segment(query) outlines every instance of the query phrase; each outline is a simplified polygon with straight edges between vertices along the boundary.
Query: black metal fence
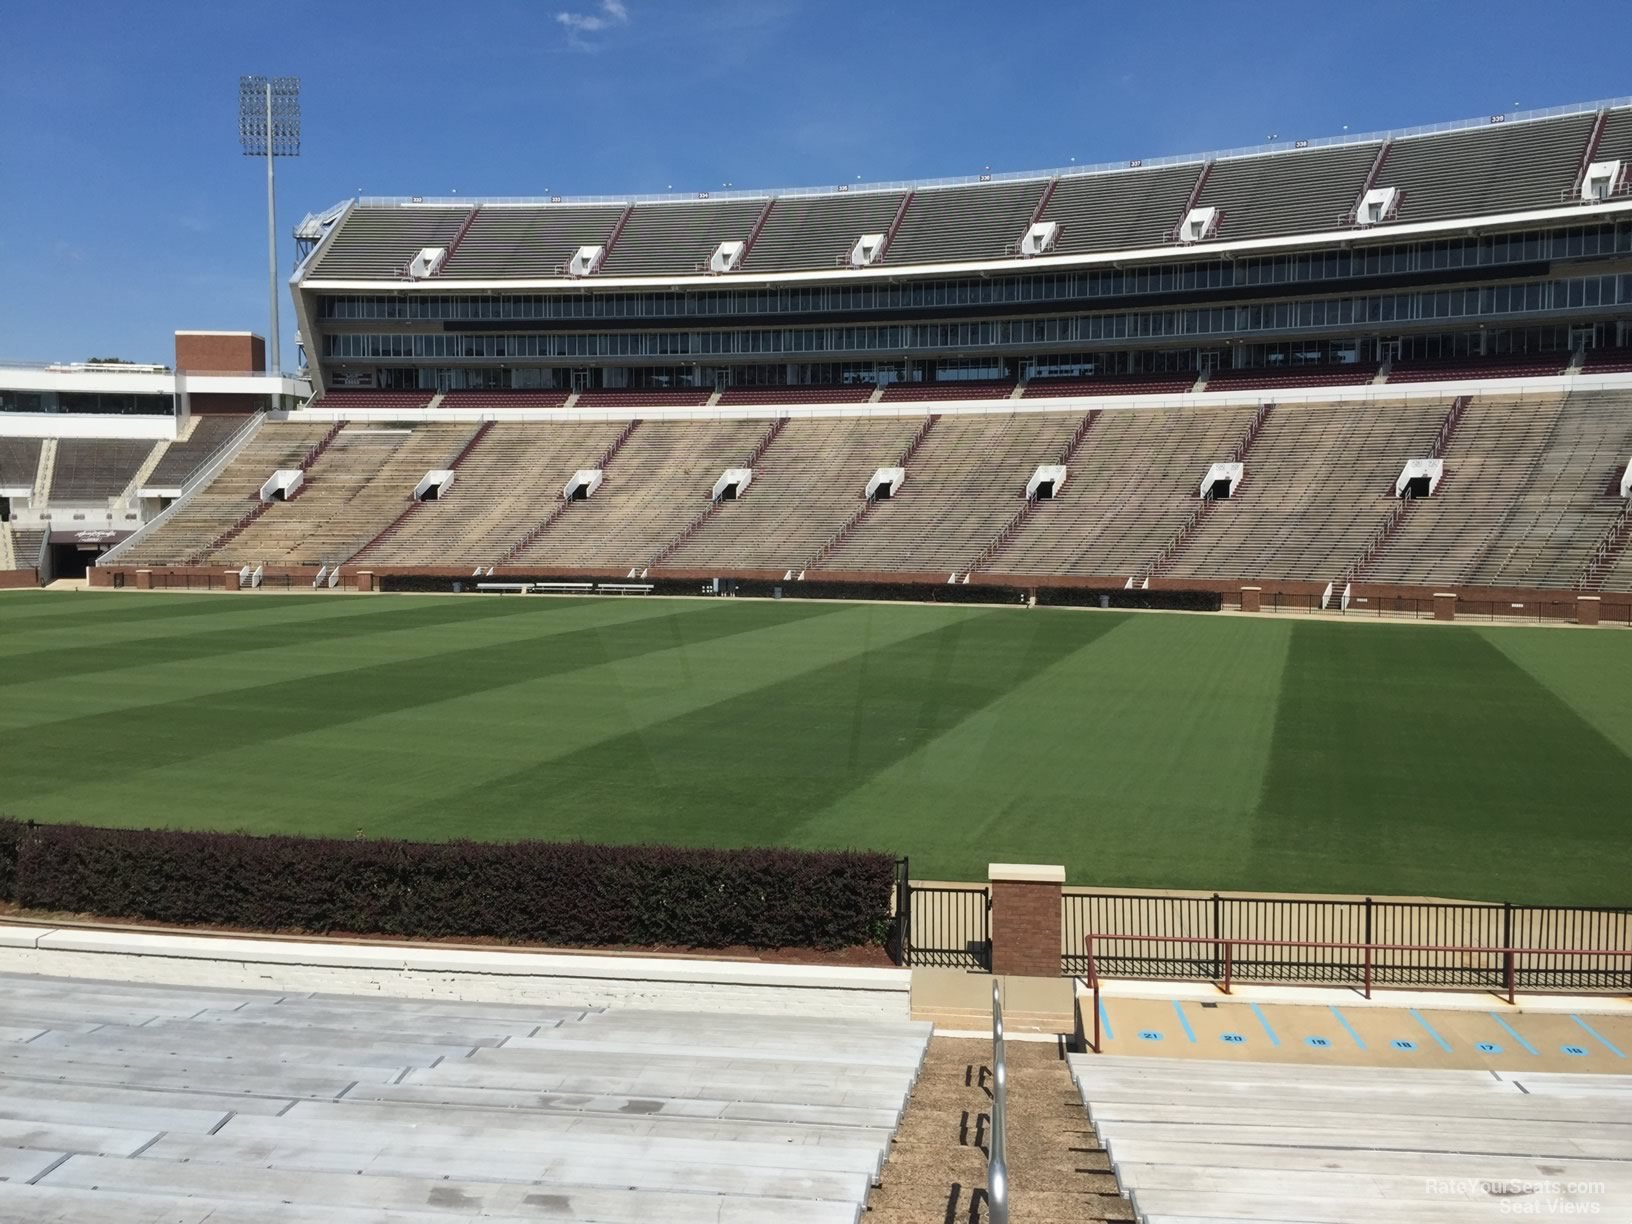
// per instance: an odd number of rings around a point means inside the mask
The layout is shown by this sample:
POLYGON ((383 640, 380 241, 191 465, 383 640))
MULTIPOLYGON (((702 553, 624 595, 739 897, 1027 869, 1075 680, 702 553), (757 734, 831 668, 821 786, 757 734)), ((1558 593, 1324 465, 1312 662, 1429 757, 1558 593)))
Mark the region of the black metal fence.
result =
POLYGON ((906 858, 897 863, 896 917, 890 950, 895 961, 905 967, 939 967, 990 970, 990 901, 988 889, 980 886, 922 885, 911 883, 906 858))
POLYGON ((1206 940, 1279 941, 1300 946, 1236 946, 1229 972, 1237 982, 1357 984, 1364 978, 1379 986, 1505 989, 1509 958, 1516 987, 1521 990, 1632 990, 1632 957, 1579 954, 1632 950, 1632 909, 1400 901, 1152 895, 1069 892, 1063 895, 1063 973, 1076 976, 1089 971, 1084 937, 1094 935, 1095 966, 1100 976, 1218 981, 1225 976, 1224 948, 1206 940), (1366 954, 1361 949, 1318 945, 1388 945, 1366 954), (1510 957, 1495 949, 1522 949, 1510 957))

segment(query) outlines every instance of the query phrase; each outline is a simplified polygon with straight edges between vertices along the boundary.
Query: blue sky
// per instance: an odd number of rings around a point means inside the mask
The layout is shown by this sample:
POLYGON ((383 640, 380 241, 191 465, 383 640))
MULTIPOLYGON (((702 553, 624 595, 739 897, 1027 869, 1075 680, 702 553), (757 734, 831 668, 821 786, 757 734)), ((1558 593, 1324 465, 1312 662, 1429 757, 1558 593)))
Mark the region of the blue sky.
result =
MULTIPOLYGON (((269 3, 121 0, 0 1, 0 359, 69 360, 98 354, 167 361, 175 328, 266 330, 264 179, 260 163, 241 157, 236 140, 236 80, 245 72, 303 77, 303 156, 279 164, 280 270, 292 267, 292 223, 348 195, 606 194, 871 181, 1038 168, 1177 153, 1434 122, 1632 93, 1625 48, 1632 44, 1632 3, 1600 3, 1576 20, 1550 19, 1532 2, 1439 0, 1011 4, 915 0, 418 0, 269 3)), ((292 322, 284 294, 285 355, 293 362, 292 322)))

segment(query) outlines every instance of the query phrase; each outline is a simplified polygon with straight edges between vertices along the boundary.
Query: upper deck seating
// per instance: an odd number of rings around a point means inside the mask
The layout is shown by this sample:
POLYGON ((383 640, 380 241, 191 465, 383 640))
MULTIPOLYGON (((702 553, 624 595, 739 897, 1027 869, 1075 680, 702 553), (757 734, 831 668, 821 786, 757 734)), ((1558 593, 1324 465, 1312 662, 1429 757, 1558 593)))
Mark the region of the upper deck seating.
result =
POLYGON ((154 450, 153 441, 140 441, 64 438, 58 442, 49 502, 66 504, 103 501, 121 495, 154 450))
POLYGON ((1271 390, 1296 390, 1302 388, 1368 384, 1375 379, 1379 367, 1373 363, 1306 365, 1282 369, 1262 368, 1223 369, 1212 372, 1205 386, 1206 391, 1271 390))
POLYGON ((557 276, 580 247, 604 245, 624 210, 624 205, 552 205, 518 206, 489 204, 479 208, 435 275, 437 280, 538 278, 557 276))
POLYGON ((1272 155, 1222 159, 1214 163, 1198 200, 1198 207, 1216 207, 1223 213, 1214 235, 1222 241, 1340 230, 1359 197, 1361 188, 1381 146, 1376 142, 1280 152, 1272 155))
POLYGON ((860 418, 828 418, 790 421, 754 466, 752 483, 741 499, 728 502, 702 528, 664 561, 665 567, 681 569, 711 566, 750 569, 799 569, 863 506, 867 482, 878 468, 892 466, 923 422, 917 417, 871 420, 860 418))
POLYGON ((326 391, 314 407, 343 410, 362 409, 415 409, 427 406, 435 394, 432 390, 416 389, 369 389, 336 388, 326 391))
POLYGON ((1446 404, 1277 406, 1245 459, 1245 478, 1229 499, 1218 500, 1163 575, 1172 578, 1274 578, 1331 581, 1359 554, 1396 504, 1393 485, 1408 460, 1428 457, 1447 413, 1446 404))
POLYGON ((1061 177, 1041 219, 1059 223, 1060 230, 1051 254, 1082 254, 1167 245, 1183 219, 1184 206, 1205 164, 1199 161, 1153 168, 1061 177))
POLYGON ((880 402, 889 403, 964 400, 993 400, 1010 398, 1017 384, 1011 380, 945 380, 928 382, 899 382, 886 385, 880 402))
POLYGON ((1209 463, 1225 459, 1256 413, 1256 406, 1171 410, 1119 410, 1102 412, 1088 431, 1069 465, 1065 482, 1053 499, 1039 501, 1033 513, 982 568, 993 573, 1119 577, 1131 576, 1149 563, 1195 510, 1197 489, 1209 463))
POLYGON ((667 388, 649 387, 645 388, 598 389, 579 392, 575 407, 582 409, 640 407, 692 407, 705 405, 713 393, 707 388, 667 388))
POLYGON ((1375 186, 1396 188, 1404 194, 1393 220, 1403 223, 1439 220, 1492 213, 1558 207, 1576 175, 1595 116, 1589 112, 1566 116, 1495 124, 1486 127, 1406 137, 1394 140, 1375 186))
POLYGON ((763 272, 830 269, 844 264, 861 235, 886 232, 897 214, 904 192, 885 191, 778 197, 741 267, 746 271, 763 272))
POLYGON ((871 398, 875 388, 872 384, 852 384, 848 385, 761 385, 732 387, 722 392, 718 403, 723 406, 847 403, 865 402, 871 398))
POLYGON ((1021 398, 1046 398, 1080 396, 1151 394, 1176 395, 1190 391, 1198 377, 1192 371, 1173 374, 1109 374, 1077 378, 1034 378, 1025 383, 1021 398))
POLYGON ((645 203, 636 205, 596 274, 608 277, 623 274, 659 274, 694 275, 708 270, 708 264, 718 245, 725 241, 746 241, 767 202, 763 197, 703 202, 645 203))
POLYGON ((1595 348, 1586 353, 1583 370, 1588 373, 1611 373, 1632 371, 1632 348, 1595 348))
POLYGON ((1024 233, 1048 183, 1037 179, 957 187, 933 188, 916 192, 884 257, 891 264, 926 263, 999 258, 1012 254, 1024 233))
POLYGON ((1532 377, 1555 376, 1561 373, 1569 360, 1569 354, 1555 352, 1502 354, 1479 357, 1410 360, 1393 363, 1387 380, 1389 384, 1397 384, 1511 377, 1532 377))
POLYGON ((1037 465, 1056 462, 1083 418, 1074 413, 1033 413, 1011 415, 989 414, 947 416, 937 421, 907 464, 904 483, 896 496, 876 503, 871 513, 822 561, 823 570, 870 570, 948 574, 966 569, 1012 517, 1025 505, 1025 488, 1037 465))
POLYGON ((339 224, 338 232, 331 234, 310 276, 324 278, 407 278, 408 267, 423 247, 448 247, 472 213, 471 206, 431 206, 408 204, 380 205, 354 205, 339 224))
POLYGON ((566 404, 571 392, 564 389, 512 389, 508 390, 463 390, 445 392, 440 402, 440 408, 484 409, 560 408, 566 404))
POLYGON ((359 556, 358 563, 433 566, 495 565, 526 532, 545 519, 560 501, 563 487, 576 470, 592 466, 624 429, 621 423, 550 422, 547 426, 500 422, 493 426, 459 464, 453 484, 444 496, 424 503, 392 534, 359 556))
POLYGON ((764 420, 691 422, 650 420, 640 422, 606 469, 604 484, 589 498, 573 505, 515 558, 512 564, 550 570, 610 568, 626 569, 643 566, 710 506, 711 487, 726 468, 742 465, 769 426, 764 420))

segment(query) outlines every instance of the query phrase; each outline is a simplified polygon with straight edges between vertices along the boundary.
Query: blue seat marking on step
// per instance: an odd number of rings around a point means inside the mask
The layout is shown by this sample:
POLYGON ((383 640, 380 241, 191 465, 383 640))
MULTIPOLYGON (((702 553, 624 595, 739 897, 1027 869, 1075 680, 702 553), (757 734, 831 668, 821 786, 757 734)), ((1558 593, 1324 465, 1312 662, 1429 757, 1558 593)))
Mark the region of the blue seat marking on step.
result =
POLYGON ((1104 1001, 1101 999, 1098 1005, 1103 1037, 1108 1040, 1114 1038, 1110 1020, 1104 1001))
POLYGON ((1305 1045, 1314 1048, 1328 1048, 1331 1044, 1330 1039, 1319 1035, 1306 1037, 1304 1041, 1305 1045))
POLYGON ((1588 1051, 1579 1045, 1568 1044, 1561 1047, 1563 1053, 1570 1056, 1579 1057, 1583 1057, 1588 1055, 1588 1051))
POLYGON ((1510 1035, 1525 1050, 1532 1055, 1536 1055, 1540 1052, 1511 1026, 1497 1014, 1492 1012, 1489 1016, 1510 1035))
POLYGON ((1475 1047, 1479 1052, 1487 1054, 1498 1054, 1502 1053, 1502 1047, 1497 1044, 1489 1042, 1478 1042, 1475 1047))
POLYGON ((1571 1018, 1577 1025, 1603 1045, 1617 1058, 1625 1059, 1626 1055, 1622 1050, 1577 1015, 1571 1013, 1571 1018))
POLYGON ((1358 1048, 1365 1049, 1367 1045, 1343 1014, 1334 1006, 1329 1006, 1332 1013, 1354 1041, 1358 1048))
POLYGON ((1246 1039, 1242 1034, 1231 1032, 1225 1032, 1221 1037, 1222 1041, 1228 1044, 1245 1044, 1246 1039))
POLYGON ((1452 1052, 1452 1047, 1426 1020, 1416 1008, 1409 1009, 1411 1015, 1429 1034, 1446 1053, 1452 1052))
POLYGON ((1141 1041, 1158 1042, 1164 1039, 1162 1033, 1154 1030, 1146 1029, 1139 1032, 1138 1036, 1141 1041))
POLYGON ((1417 1048, 1416 1043, 1408 1039, 1395 1039, 1390 1043, 1393 1049, 1403 1051, 1415 1051, 1417 1048))
POLYGON ((1196 1042, 1197 1038, 1182 1008, 1180 1001, 1176 999, 1172 1003, 1186 1037, 1192 1044, 1196 1042))
POLYGON ((1264 1029, 1270 1041, 1272 1046, 1278 1047, 1280 1043, 1279 1039, 1274 1030, 1270 1025, 1262 1010, 1256 1002, 1251 1002, 1249 1006, 1264 1029))

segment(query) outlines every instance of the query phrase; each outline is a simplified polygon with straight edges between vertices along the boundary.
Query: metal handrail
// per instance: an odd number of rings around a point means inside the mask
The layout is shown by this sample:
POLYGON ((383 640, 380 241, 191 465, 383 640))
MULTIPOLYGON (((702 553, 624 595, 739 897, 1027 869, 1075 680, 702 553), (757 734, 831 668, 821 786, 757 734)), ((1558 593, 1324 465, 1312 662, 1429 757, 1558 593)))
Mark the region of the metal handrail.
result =
POLYGON ((988 1150, 987 1203, 987 1218, 990 1224, 1009 1224, 1008 1173, 1006 1159, 1006 1059, 1000 982, 994 978, 992 985, 993 1037, 993 1099, 988 1150))
POLYGON ((1222 967, 1213 982, 1225 995, 1231 992, 1236 947, 1280 947, 1359 951, 1364 954, 1362 984, 1364 997, 1371 998, 1375 952, 1420 952, 1501 955, 1503 964, 1503 993, 1510 1006, 1516 1002, 1517 958, 1524 956, 1578 956, 1632 959, 1632 949, 1593 949, 1539 948, 1499 945, 1416 944, 1276 939, 1253 939, 1217 936, 1142 935, 1102 932, 1083 936, 1087 963, 1086 980, 1093 994, 1094 1026, 1093 1050, 1100 1053, 1101 989, 1094 946, 1095 940, 1212 945, 1215 960, 1222 967))

